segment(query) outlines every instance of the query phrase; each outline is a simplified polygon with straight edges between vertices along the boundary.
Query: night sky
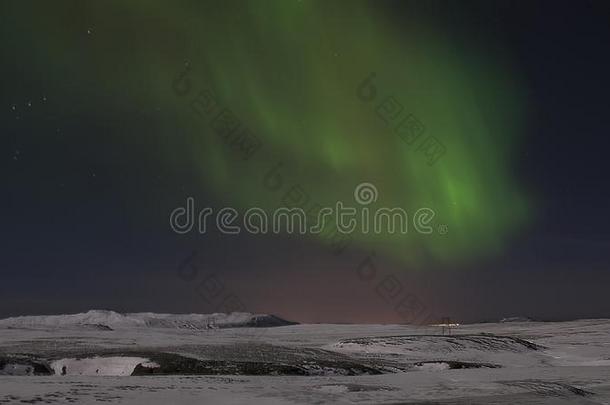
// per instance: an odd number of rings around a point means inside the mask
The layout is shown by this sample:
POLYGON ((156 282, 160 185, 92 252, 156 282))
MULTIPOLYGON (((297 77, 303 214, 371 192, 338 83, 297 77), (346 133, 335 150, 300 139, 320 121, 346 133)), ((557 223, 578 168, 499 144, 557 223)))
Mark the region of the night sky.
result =
POLYGON ((423 323, 448 317, 459 322, 491 321, 510 316, 525 316, 541 320, 610 317, 610 227, 608 178, 610 62, 610 9, 604 1, 294 1, 216 1, 174 2, 1 2, 0 13, 2 87, 0 92, 2 211, 1 317, 28 314, 72 313, 95 309, 135 312, 209 313, 237 310, 275 314, 299 322, 423 323), (348 239, 283 233, 225 235, 215 230, 177 234, 170 226, 170 213, 192 197, 196 208, 274 209, 292 203, 312 209, 342 201, 354 205, 353 188, 368 181, 379 191, 376 207, 403 207, 410 215, 422 206, 435 210, 433 234, 352 234, 348 239), (408 135, 395 125, 396 109, 413 124, 408 135), (443 154, 431 160, 424 147, 434 140, 442 144, 443 154), (373 73, 374 97, 364 82, 373 73), (390 98, 399 104, 384 104, 390 98))

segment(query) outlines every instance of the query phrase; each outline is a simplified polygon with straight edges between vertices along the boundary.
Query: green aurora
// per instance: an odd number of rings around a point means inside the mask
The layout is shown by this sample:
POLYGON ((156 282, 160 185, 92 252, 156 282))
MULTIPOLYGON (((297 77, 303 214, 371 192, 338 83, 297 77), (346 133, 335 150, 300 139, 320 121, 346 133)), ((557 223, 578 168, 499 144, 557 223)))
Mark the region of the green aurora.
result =
MULTIPOLYGON (((410 227, 408 234, 353 234, 354 245, 368 251, 374 249, 416 268, 428 262, 454 263, 500 252, 514 232, 526 224, 532 208, 511 174, 510 166, 524 123, 518 81, 499 58, 479 52, 475 43, 466 52, 445 33, 419 21, 415 10, 412 21, 398 22, 377 2, 264 0, 247 2, 225 1, 191 2, 179 9, 175 4, 146 1, 114 1, 59 7, 43 2, 29 38, 41 65, 28 68, 44 70, 47 75, 72 75, 82 90, 128 100, 135 105, 160 106, 165 118, 163 130, 178 129, 187 133, 191 156, 177 156, 169 144, 166 159, 158 164, 170 165, 179 160, 189 160, 201 178, 202 188, 211 189, 222 204, 242 209, 255 206, 270 210, 281 205, 286 192, 297 184, 320 206, 332 206, 339 200, 354 207, 353 190, 361 182, 373 183, 379 191, 378 201, 369 208, 402 207, 411 215, 422 206, 435 210, 434 225, 447 225, 448 233, 418 234, 410 227), (215 134, 209 117, 199 117, 189 106, 199 91, 207 89, 214 93, 220 105, 229 109, 260 140, 260 148, 247 159, 236 148, 215 134), (407 144, 377 113, 381 102, 390 95, 425 126, 424 137, 434 136, 447 150, 433 166, 416 146, 407 144), (368 102, 357 96, 359 87, 373 71, 376 98, 368 102), (282 182, 276 189, 266 186, 265 178, 278 163, 282 182), (182 95, 176 93, 176 78, 188 67, 188 87, 182 95), (68 24, 73 15, 85 15, 84 22, 68 24), (107 80, 108 72, 116 72, 112 81, 107 80), (73 66, 87 66, 86 74, 73 66), (93 33, 84 33, 89 23, 93 33)), ((197 201, 198 209, 206 202, 197 201)))

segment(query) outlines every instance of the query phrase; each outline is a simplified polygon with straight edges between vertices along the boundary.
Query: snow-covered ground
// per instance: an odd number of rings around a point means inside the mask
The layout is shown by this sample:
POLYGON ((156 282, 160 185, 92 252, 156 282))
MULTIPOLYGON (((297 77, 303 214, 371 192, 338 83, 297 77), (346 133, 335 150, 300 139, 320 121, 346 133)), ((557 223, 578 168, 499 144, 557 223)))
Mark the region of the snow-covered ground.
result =
POLYGON ((441 328, 400 325, 291 325, 275 327, 249 327, 255 325, 281 325, 283 320, 268 315, 234 314, 191 315, 119 314, 109 311, 91 311, 84 314, 0 319, 0 403, 45 403, 222 404, 353 404, 610 404, 610 320, 585 320, 559 323, 513 322, 462 325, 452 329, 452 335, 441 335, 441 328))

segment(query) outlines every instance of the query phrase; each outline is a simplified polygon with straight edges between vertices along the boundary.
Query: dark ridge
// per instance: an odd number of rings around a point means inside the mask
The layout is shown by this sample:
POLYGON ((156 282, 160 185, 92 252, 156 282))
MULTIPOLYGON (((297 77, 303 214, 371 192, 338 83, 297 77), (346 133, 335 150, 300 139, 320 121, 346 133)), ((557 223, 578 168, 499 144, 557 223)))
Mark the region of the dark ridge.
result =
POLYGON ((114 329, 107 325, 103 324, 83 324, 82 326, 86 328, 89 328, 98 330, 109 331, 113 331, 114 329))
POLYGON ((130 353, 130 355, 138 355, 145 357, 158 364, 160 367, 150 368, 139 365, 134 369, 132 375, 254 375, 290 375, 309 376, 324 375, 328 373, 351 376, 360 375, 377 375, 385 373, 381 369, 348 360, 320 359, 289 363, 285 362, 244 361, 226 360, 202 360, 171 353, 130 353))
POLYGON ((447 364, 449 367, 449 369, 460 369, 493 368, 501 368, 501 366, 499 365, 488 363, 481 363, 465 362, 449 360, 436 360, 432 361, 427 361, 417 362, 412 365, 420 367, 426 364, 447 364))
POLYGON ((27 356, 20 356, 17 355, 13 356, 0 356, 0 375, 35 375, 37 376, 52 375, 55 373, 46 362, 27 356))
POLYGON ((411 342, 421 342, 428 341, 435 342, 444 341, 462 347, 464 342, 472 342, 480 345, 484 349, 502 349, 500 348, 511 349, 508 345, 511 342, 524 347, 530 350, 539 350, 547 348, 529 341, 517 337, 497 335, 485 333, 480 334, 468 335, 400 335, 390 336, 368 337, 353 338, 340 340, 338 343, 353 343, 365 345, 375 344, 381 341, 388 340, 402 340, 405 344, 411 342))

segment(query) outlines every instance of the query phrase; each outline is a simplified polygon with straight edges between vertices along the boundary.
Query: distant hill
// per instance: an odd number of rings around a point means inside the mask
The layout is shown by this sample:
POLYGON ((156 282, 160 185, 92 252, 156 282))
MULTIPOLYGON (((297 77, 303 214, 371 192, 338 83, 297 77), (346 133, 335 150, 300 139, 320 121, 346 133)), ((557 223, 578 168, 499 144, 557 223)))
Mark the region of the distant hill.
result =
POLYGON ((25 328, 45 328, 78 327, 106 330, 129 327, 154 328, 167 328, 201 330, 223 328, 256 327, 274 327, 298 324, 297 323, 285 320, 274 315, 262 314, 254 314, 241 312, 204 314, 169 314, 147 313, 122 313, 106 310, 91 310, 85 313, 62 315, 50 315, 13 317, 0 320, 0 327, 25 328))
POLYGON ((503 318, 499 321, 502 323, 515 322, 531 322, 534 320, 530 318, 522 316, 514 316, 516 317, 511 317, 503 318))

